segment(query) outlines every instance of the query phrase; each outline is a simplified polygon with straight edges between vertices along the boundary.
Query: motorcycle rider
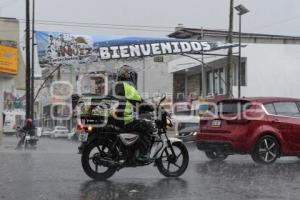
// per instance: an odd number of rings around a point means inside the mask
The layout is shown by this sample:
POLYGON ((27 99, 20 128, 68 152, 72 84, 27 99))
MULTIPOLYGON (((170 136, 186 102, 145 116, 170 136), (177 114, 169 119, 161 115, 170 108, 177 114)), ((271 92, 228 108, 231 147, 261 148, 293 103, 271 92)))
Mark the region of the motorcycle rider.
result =
POLYGON ((133 68, 127 65, 123 65, 118 71, 117 76, 117 82, 114 88, 113 95, 119 100, 119 104, 113 113, 113 115, 117 121, 117 126, 127 131, 136 133, 140 135, 141 148, 139 150, 139 154, 137 157, 138 160, 145 161, 149 159, 150 153, 150 149, 151 137, 153 126, 151 122, 142 119, 138 119, 139 112, 149 112, 153 111, 153 106, 146 104, 139 93, 136 88, 137 82, 137 74, 133 68))
MULTIPOLYGON (((26 132, 31 136, 32 136, 36 133, 34 133, 35 127, 33 123, 31 118, 27 118, 29 119, 26 119, 25 124, 23 127, 20 131, 26 132)), ((16 148, 18 149, 21 148, 24 143, 26 135, 27 134, 24 134, 19 141, 16 148)))
MULTIPOLYGON (((136 157, 141 161, 147 161, 150 155, 151 135, 153 131, 153 127, 152 122, 140 119, 134 114, 141 112, 145 113, 150 112, 154 110, 152 105, 145 103, 141 96, 136 88, 137 82, 137 74, 133 68, 127 65, 123 65, 117 72, 117 82, 114 87, 110 94, 114 96, 119 102, 118 107, 112 111, 111 115, 114 117, 117 126, 125 131, 130 132, 136 133, 140 135, 141 148, 139 150, 139 155, 136 157)), ((87 142, 82 142, 78 148, 80 154, 82 151, 87 142)))

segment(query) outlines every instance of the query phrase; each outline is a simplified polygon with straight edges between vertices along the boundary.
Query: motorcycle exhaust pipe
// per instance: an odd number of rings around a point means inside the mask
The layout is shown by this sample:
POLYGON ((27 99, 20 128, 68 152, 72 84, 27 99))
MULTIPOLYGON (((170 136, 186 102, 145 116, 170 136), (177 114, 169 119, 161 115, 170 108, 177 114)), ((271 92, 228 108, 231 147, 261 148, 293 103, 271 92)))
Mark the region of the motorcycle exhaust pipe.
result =
POLYGON ((122 164, 118 162, 111 160, 112 159, 99 158, 99 161, 98 159, 99 164, 100 164, 106 167, 122 167, 122 164))

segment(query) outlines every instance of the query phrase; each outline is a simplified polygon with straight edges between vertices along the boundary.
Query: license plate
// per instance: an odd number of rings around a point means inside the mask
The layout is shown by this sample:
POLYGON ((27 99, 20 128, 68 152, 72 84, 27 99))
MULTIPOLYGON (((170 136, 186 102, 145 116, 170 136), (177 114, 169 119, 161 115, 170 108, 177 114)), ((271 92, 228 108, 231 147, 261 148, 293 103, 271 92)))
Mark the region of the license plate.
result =
POLYGON ((79 141, 84 142, 86 142, 88 137, 88 133, 84 132, 80 134, 79 135, 79 141))
POLYGON ((221 120, 213 120, 211 124, 212 127, 220 127, 222 123, 221 120))

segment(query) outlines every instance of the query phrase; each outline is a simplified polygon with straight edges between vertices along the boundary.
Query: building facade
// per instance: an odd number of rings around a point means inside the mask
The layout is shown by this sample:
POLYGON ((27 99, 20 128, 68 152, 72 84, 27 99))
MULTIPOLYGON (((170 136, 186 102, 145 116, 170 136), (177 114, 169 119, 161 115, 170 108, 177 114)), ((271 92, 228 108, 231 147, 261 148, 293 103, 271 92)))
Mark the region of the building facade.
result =
MULTIPOLYGON (((246 33, 242 33, 242 43, 244 46, 242 49, 242 63, 240 71, 241 75, 241 96, 271 96, 294 97, 300 97, 298 75, 300 72, 300 57, 298 56, 300 52, 300 37, 246 33)), ((179 58, 169 63, 169 70, 174 76, 174 89, 174 94, 178 93, 185 97, 190 96, 195 99, 199 96, 205 96, 214 99, 218 99, 225 98, 226 89, 229 89, 230 96, 237 97, 238 90, 237 86, 238 56, 238 48, 233 48, 233 59, 230 76, 232 83, 230 87, 226 87, 227 79, 227 51, 216 51, 203 56, 199 55, 191 55, 193 58, 179 58)), ((228 31, 219 31, 215 30, 180 28, 168 36, 175 38, 188 39, 200 39, 227 42, 228 31)), ((233 42, 238 43, 238 32, 233 32, 233 42)), ((180 102, 178 95, 174 99, 180 102)))
POLYGON ((4 106, 4 99, 5 93, 15 93, 15 89, 22 90, 26 89, 24 84, 25 80, 25 71, 23 62, 20 49, 19 38, 19 20, 12 18, 0 18, 0 141, 2 135, 5 116, 4 106))

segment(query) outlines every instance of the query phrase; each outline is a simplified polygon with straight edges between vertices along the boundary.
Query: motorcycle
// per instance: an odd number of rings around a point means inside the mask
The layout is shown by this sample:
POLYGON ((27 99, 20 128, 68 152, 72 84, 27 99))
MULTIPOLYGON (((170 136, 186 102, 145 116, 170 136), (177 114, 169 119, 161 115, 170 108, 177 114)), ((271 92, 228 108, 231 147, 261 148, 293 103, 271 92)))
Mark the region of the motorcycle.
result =
MULTIPOLYGON (((97 180, 104 180, 110 178, 117 171, 123 168, 144 166, 152 164, 157 167, 161 174, 167 177, 179 177, 186 171, 189 161, 189 154, 187 148, 181 140, 176 138, 169 138, 167 134, 167 126, 172 127, 171 115, 159 105, 167 98, 163 96, 156 107, 155 111, 156 117, 151 117, 151 121, 153 125, 150 148, 151 148, 150 158, 142 161, 137 158, 142 143, 139 134, 124 132, 112 123, 100 128, 95 128, 81 124, 80 125, 82 130, 79 136, 80 140, 85 144, 82 150, 81 161, 84 172, 91 178, 97 180)), ((90 123, 94 120, 94 124, 98 120, 95 118, 84 119, 90 123)), ((149 114, 147 119, 143 120, 149 120, 149 114)))
POLYGON ((27 148, 35 149, 37 145, 38 138, 34 135, 36 135, 35 132, 36 134, 36 129, 35 129, 31 131, 33 133, 29 133, 29 132, 22 129, 18 127, 16 129, 16 137, 21 139, 19 140, 22 140, 23 138, 24 149, 29 149, 27 148))

